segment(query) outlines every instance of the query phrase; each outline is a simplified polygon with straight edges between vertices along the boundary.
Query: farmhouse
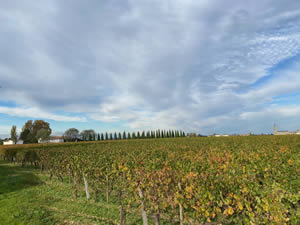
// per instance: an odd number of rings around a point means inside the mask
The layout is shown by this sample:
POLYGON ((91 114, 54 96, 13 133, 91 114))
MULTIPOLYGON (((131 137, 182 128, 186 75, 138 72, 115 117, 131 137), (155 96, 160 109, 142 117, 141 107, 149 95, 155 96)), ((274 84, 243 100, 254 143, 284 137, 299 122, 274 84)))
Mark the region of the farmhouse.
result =
POLYGON ((3 140, 3 145, 13 145, 14 144, 13 140, 5 140, 4 142, 3 140))
MULTIPOLYGON (((9 139, 4 141, 3 140, 3 145, 14 145, 14 144, 13 140, 9 139)), ((16 144, 23 144, 23 140, 19 139, 16 144)))
POLYGON ((273 130, 274 131, 273 134, 276 135, 300 135, 300 131, 299 129, 295 131, 277 131, 277 127, 275 123, 274 125, 273 130))
POLYGON ((38 143, 60 143, 64 142, 64 140, 63 136, 51 136, 46 140, 42 140, 41 137, 38 141, 38 143))

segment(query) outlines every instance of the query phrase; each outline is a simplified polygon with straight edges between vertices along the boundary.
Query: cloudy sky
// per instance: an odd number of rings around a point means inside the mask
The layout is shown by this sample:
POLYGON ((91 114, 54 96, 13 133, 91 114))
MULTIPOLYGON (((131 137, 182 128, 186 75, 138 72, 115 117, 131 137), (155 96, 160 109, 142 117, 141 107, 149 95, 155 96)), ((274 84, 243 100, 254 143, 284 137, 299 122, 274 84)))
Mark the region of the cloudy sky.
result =
POLYGON ((43 119, 49 122, 54 133, 58 134, 73 126, 81 130, 91 128, 98 132, 113 131, 127 131, 157 129, 177 129, 204 134, 219 133, 271 133, 274 121, 280 130, 293 130, 300 129, 300 0, 256 0, 250 1, 228 0, 93 0, 46 0, 42 1, 24 0, 0 0, 0 136, 8 136, 12 125, 16 125, 20 130, 27 120, 43 119))

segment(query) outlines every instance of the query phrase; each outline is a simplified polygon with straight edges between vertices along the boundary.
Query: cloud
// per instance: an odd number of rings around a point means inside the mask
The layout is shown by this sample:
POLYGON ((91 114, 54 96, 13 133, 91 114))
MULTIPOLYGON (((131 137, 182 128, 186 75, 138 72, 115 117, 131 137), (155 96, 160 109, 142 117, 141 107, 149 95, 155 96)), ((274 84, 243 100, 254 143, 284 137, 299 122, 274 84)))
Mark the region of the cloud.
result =
MULTIPOLYGON (((98 1, 94 0, 87 3, 57 0, 40 3, 10 1, 5 3, 0 11, 0 80, 1 90, 0 101, 17 102, 18 108, 1 108, 3 113, 11 115, 33 116, 47 118, 59 121, 99 121, 107 123, 122 121, 128 129, 177 128, 206 133, 244 131, 248 129, 268 131, 253 118, 253 122, 246 123, 240 116, 252 112, 268 113, 268 108, 272 107, 274 97, 295 92, 300 89, 299 82, 297 58, 300 52, 300 2, 296 0, 280 1, 266 0, 246 2, 209 0, 205 1, 164 1, 150 0, 98 1), (84 117, 72 117, 56 115, 54 111, 62 111, 66 113, 84 113, 84 117), (296 63, 288 63, 295 59, 296 63)), ((291 115, 289 121, 300 122, 296 116, 291 115)))
POLYGON ((41 111, 40 109, 36 108, 31 108, 17 107, 11 108, 13 107, 4 107, 0 106, 0 113, 10 115, 10 116, 23 117, 47 119, 56 121, 69 122, 85 122, 86 120, 86 118, 82 117, 71 116, 67 116, 57 115, 52 113, 41 111))
POLYGON ((300 115, 300 106, 286 106, 284 107, 276 105, 273 105, 268 108, 261 110, 263 111, 253 112, 244 112, 240 115, 241 119, 245 119, 243 120, 250 119, 258 118, 279 117, 295 117, 299 115, 300 115))

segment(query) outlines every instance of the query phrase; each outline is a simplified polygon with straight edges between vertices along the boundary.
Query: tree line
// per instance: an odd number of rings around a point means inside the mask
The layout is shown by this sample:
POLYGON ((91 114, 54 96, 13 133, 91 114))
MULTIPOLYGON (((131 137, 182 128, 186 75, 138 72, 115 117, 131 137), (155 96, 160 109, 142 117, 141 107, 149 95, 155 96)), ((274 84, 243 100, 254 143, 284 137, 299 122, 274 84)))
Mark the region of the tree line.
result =
MULTIPOLYGON (((63 135, 64 141, 70 142, 75 141, 97 141, 110 140, 133 139, 160 138, 168 138, 185 137, 186 135, 184 131, 180 130, 159 130, 161 129, 147 131, 127 132, 115 132, 111 133, 107 132, 103 133, 96 133, 93 129, 89 129, 79 132, 79 130, 75 128, 71 128, 66 130, 63 135)), ((52 132, 52 130, 49 123, 42 120, 37 120, 33 121, 29 119, 24 125, 19 136, 17 133, 17 127, 14 125, 12 126, 10 134, 10 139, 16 144, 18 140, 23 140, 24 144, 37 143, 41 140, 48 140, 52 132)))
POLYGON ((93 130, 92 129, 86 130, 81 131, 83 132, 79 132, 79 130, 75 128, 71 128, 64 132, 64 140, 67 141, 94 141, 113 140, 130 139, 163 138, 169 138, 184 137, 186 136, 184 131, 180 130, 160 130, 160 129, 148 131, 126 132, 124 131, 123 133, 119 132, 107 133, 109 132, 101 133, 97 133, 93 130))

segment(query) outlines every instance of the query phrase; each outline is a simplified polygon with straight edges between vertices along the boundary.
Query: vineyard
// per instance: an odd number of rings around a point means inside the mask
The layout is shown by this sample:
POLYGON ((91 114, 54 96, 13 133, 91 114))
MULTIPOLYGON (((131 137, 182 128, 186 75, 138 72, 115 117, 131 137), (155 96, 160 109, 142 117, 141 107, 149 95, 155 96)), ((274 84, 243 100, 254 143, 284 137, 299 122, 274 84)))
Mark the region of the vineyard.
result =
POLYGON ((96 202, 100 199, 104 199, 109 204, 113 203, 119 206, 119 219, 115 224, 125 225, 132 214, 141 218, 143 224, 240 224, 296 224, 300 217, 300 181, 299 177, 300 169, 300 136, 262 136, 209 138, 173 138, 122 140, 80 143, 45 144, 5 146, 0 147, 0 158, 6 161, 24 166, 29 165, 34 165, 40 169, 40 173, 48 174, 48 178, 70 183, 69 187, 75 202, 84 191, 88 202, 96 202))

